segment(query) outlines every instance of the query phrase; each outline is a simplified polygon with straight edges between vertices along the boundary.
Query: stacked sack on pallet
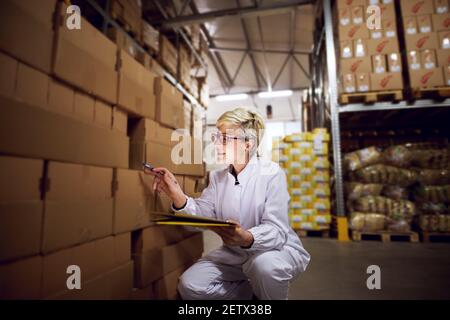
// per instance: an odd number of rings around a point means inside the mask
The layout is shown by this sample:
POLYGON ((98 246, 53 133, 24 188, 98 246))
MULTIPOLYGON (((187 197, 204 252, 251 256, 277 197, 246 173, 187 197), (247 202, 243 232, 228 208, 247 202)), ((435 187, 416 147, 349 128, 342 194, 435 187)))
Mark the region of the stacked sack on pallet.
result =
POLYGON ((351 214, 351 229, 359 231, 381 231, 386 230, 398 232, 409 232, 414 221, 418 221, 422 230, 428 230, 431 220, 436 221, 436 215, 442 215, 441 228, 434 228, 433 231, 449 231, 450 218, 447 214, 450 198, 449 149, 439 149, 427 144, 407 144, 405 145, 392 146, 382 150, 373 146, 347 154, 344 158, 344 166, 346 170, 346 179, 345 190, 347 202, 347 207, 351 214), (414 219, 417 214, 419 219, 414 219), (431 213, 432 218, 428 218, 431 213))

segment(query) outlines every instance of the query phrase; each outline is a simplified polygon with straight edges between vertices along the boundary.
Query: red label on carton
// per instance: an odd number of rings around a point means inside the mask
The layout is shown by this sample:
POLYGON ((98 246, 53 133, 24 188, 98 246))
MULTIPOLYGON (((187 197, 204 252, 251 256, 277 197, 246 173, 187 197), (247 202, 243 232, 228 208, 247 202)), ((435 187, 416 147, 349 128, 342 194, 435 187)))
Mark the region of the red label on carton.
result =
POLYGON ((379 53, 383 52, 384 48, 385 48, 389 41, 390 40, 385 40, 383 41, 377 45, 376 50, 379 53))
POLYGON ((388 75, 387 77, 383 78, 380 82, 380 86, 384 88, 389 84, 389 82, 393 77, 393 75, 388 75))
POLYGON ((424 45, 430 38, 429 36, 425 36, 421 38, 416 42, 416 46, 419 50, 420 48, 421 50, 424 45))
POLYGON ((415 14, 417 14, 417 13, 421 8, 424 5, 425 1, 420 1, 416 3, 412 8, 412 12, 415 14))
POLYGON ((359 60, 357 61, 351 65, 351 72, 354 73, 357 71, 362 62, 362 60, 359 60))
POLYGON ((359 27, 360 26, 355 26, 351 28, 348 32, 348 36, 351 38, 353 38, 357 31, 358 31, 359 27))
POLYGON ((420 82, 421 84, 426 85, 433 74, 435 72, 431 71, 426 73, 421 77, 420 82))

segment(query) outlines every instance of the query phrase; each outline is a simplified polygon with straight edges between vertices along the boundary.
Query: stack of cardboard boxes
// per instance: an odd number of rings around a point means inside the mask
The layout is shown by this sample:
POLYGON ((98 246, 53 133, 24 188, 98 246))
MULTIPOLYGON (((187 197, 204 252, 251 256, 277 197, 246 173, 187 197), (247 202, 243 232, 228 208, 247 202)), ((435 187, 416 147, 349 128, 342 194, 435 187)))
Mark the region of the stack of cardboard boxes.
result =
MULTIPOLYGON (((170 203, 165 199, 164 207, 151 189, 153 178, 142 174, 142 162, 134 167, 128 161, 136 157, 130 149, 129 135, 150 138, 143 141, 158 141, 146 144, 146 154, 159 160, 153 164, 169 167, 172 163, 169 151, 160 152, 157 146, 171 143, 164 123, 179 124, 163 116, 163 125, 153 121, 163 108, 157 97, 167 92, 154 90, 155 75, 82 18, 82 30, 67 30, 65 22, 65 6, 53 0, 40 1, 38 5, 33 1, 6 0, 0 3, 0 17, 7 31, 0 35, 0 150, 1 193, 0 202, 0 298, 127 299, 131 294, 135 275, 132 257, 133 248, 131 238, 142 229, 152 225, 150 213, 157 209, 167 211, 170 203), (142 128, 135 124, 152 122, 158 131, 135 133, 142 128), (76 286, 81 271, 81 290, 71 290, 71 285, 76 286), (52 26, 56 14, 57 28, 52 26)), ((197 180, 203 180, 204 174, 201 155, 198 166, 184 165, 177 171, 182 187, 189 186, 189 193, 198 195, 197 180), (186 178, 180 174, 194 175, 186 178)), ((178 251, 190 246, 196 259, 202 252, 201 235, 187 245, 175 246, 164 255, 178 262, 178 251)), ((182 118, 184 114, 182 96, 172 111, 182 118)), ((163 273, 161 283, 178 280, 174 274, 165 277, 163 273)))
POLYGON ((178 54, 177 49, 169 40, 166 36, 160 34, 159 39, 159 46, 158 59, 159 63, 165 67, 172 76, 176 77, 177 73, 178 54))
POLYGON ((411 88, 415 89, 424 88, 440 87, 446 85, 450 85, 450 75, 448 70, 450 53, 450 22, 449 4, 447 0, 420 0, 401 0, 401 8, 406 45, 406 51, 411 88))
POLYGON ((126 30, 133 33, 138 38, 140 38, 141 32, 141 19, 142 15, 141 0, 112 0, 110 4, 110 13, 112 17, 120 22, 124 26, 126 30))
POLYGON ((392 0, 376 1, 381 13, 381 25, 369 26, 367 22, 373 14, 368 8, 375 1, 365 0, 337 0, 335 8, 335 13, 338 33, 339 63, 341 86, 341 93, 348 93, 393 90, 403 90, 402 67, 397 29, 395 6, 392 0))
POLYGON ((329 170, 330 166, 328 158, 328 149, 329 135, 325 129, 316 129, 312 132, 308 132, 289 135, 281 139, 275 139, 273 142, 273 160, 279 162, 281 167, 286 171, 290 197, 291 197, 289 214, 292 227, 295 229, 306 230, 319 230, 328 229, 331 222, 330 205, 330 177, 329 170))

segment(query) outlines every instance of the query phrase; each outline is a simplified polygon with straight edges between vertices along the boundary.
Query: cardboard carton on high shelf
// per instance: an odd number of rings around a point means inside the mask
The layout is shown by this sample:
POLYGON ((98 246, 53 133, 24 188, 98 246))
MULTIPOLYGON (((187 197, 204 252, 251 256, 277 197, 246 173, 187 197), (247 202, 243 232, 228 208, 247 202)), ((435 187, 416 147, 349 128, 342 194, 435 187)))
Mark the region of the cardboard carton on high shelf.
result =
POLYGON ((450 13, 445 13, 447 14, 436 14, 432 15, 433 25, 433 27, 435 32, 442 31, 450 30, 450 13))
POLYGON ((65 10, 66 6, 61 2, 57 17, 58 25, 55 46, 55 51, 53 65, 53 72, 56 77, 60 78, 77 87, 87 92, 103 99, 110 103, 115 104, 117 100, 117 82, 118 80, 116 68, 116 45, 107 38, 86 20, 81 18, 82 29, 78 30, 70 30, 66 28, 65 21, 67 15, 65 10))
POLYGON ((7 55, 0 52, 0 71, 2 75, 0 78, 0 95, 9 97, 13 97, 14 93, 15 93, 16 83, 17 74, 18 62, 17 60, 7 55))
POLYGON ((48 109, 59 114, 69 116, 73 116, 74 110, 74 95, 75 93, 73 89, 55 80, 51 79, 50 82, 48 97, 48 109))
POLYGON ((2 21, 2 29, 9 31, 0 33, 0 49, 21 61, 27 63, 45 73, 49 74, 51 70, 51 60, 53 41, 53 15, 56 5, 56 0, 32 1, 22 1, 6 0, 1 2, 0 7, 0 21, 2 21), (22 38, 22 42, 17 40, 22 38))
POLYGON ((159 46, 159 31, 154 28, 149 24, 145 21, 143 20, 141 24, 141 40, 143 44, 155 52, 155 53, 158 52, 159 46))
POLYGON ((176 47, 168 40, 169 39, 161 34, 160 33, 159 40, 159 54, 158 52, 159 62, 164 66, 165 66, 172 75, 176 75, 177 69, 177 61, 178 57, 176 47))
POLYGON ((135 270, 135 287, 140 288, 147 287, 152 282, 161 278, 165 275, 200 258, 203 252, 203 233, 198 233, 177 243, 160 248, 156 248, 139 254, 134 254, 135 270))
POLYGON ((0 219, 2 222, 0 225, 0 262, 38 254, 40 253, 41 229, 43 218, 43 205, 41 198, 40 181, 43 175, 44 165, 42 160, 1 156, 0 159, 0 175, 2 178, 0 181, 0 219))
POLYGON ((114 234, 135 230, 147 226, 152 223, 150 213, 155 210, 155 195, 152 190, 153 177, 149 175, 145 175, 142 170, 115 169, 114 176, 114 215, 113 230, 114 234))
POLYGON ((141 20, 142 12, 141 7, 138 1, 134 0, 112 0, 110 6, 110 13, 113 18, 119 20, 123 24, 125 24, 139 39, 141 30, 141 20))
POLYGON ((366 0, 337 0, 336 3, 336 7, 339 9, 341 9, 356 6, 365 6, 366 4, 366 0))
POLYGON ((369 39, 370 35, 369 30, 365 24, 361 24, 363 25, 352 25, 344 26, 340 25, 339 28, 339 40, 342 41, 346 40, 365 39, 369 39))
POLYGON ((156 119, 157 121, 174 129, 183 128, 184 126, 183 120, 184 118, 183 101, 183 97, 181 92, 166 80, 161 77, 156 77, 154 83, 154 91, 156 98, 156 119))
POLYGON ((438 14, 444 14, 449 12, 450 10, 449 4, 448 0, 434 0, 435 13, 438 14))
POLYGON ((397 36, 397 25, 396 18, 398 17, 393 17, 395 18, 386 19, 382 21, 382 28, 384 32, 384 36, 388 38, 398 37, 397 36))
POLYGON ((367 44, 368 50, 369 55, 386 54, 392 53, 395 52, 400 52, 399 47, 399 42, 397 37, 392 37, 394 38, 389 38, 371 39, 367 40, 367 44))
POLYGON ((340 70, 341 74, 352 73, 368 73, 372 72, 372 67, 370 57, 363 57, 363 58, 341 59, 340 62, 340 70))
POLYGON ((0 148, 3 152, 17 155, 86 164, 128 168, 129 139, 121 133, 114 130, 100 128, 92 124, 84 123, 75 119, 39 108, 33 105, 27 104, 11 98, 0 96, 0 148), (26 132, 22 128, 27 128, 26 132), (55 136, 55 132, 60 133, 55 136))
POLYGON ((154 74, 139 63, 125 52, 122 49, 119 54, 119 80, 118 105, 129 112, 143 117, 154 118, 155 116, 155 99, 152 85, 155 78, 154 74))
POLYGON ((45 178, 46 191, 44 196, 45 202, 43 231, 42 252, 46 253, 67 247, 107 236, 112 234, 113 214, 113 199, 111 193, 111 189, 113 178, 113 169, 74 164, 55 162, 48 162, 47 174, 45 178))
POLYGON ((378 74, 372 73, 370 76, 371 90, 375 91, 394 90, 399 90, 403 89, 403 81, 401 73, 388 73, 378 74))
POLYGON ((439 49, 450 49, 450 31, 440 31, 438 33, 439 49))
POLYGON ((0 299, 39 299, 41 296, 42 283, 41 285, 42 271, 42 256, 37 255, 32 257, 3 264, 0 264, 0 289, 0 299))
POLYGON ((438 43, 437 33, 433 32, 431 33, 421 34, 421 33, 414 35, 405 35, 406 46, 407 50, 415 50, 434 49, 438 49, 439 46, 438 43))
POLYGON ((112 117, 113 113, 113 108, 111 105, 103 103, 100 99, 95 101, 94 110, 94 123, 99 126, 106 129, 112 129, 112 123, 113 119, 112 117))
POLYGON ((192 111, 192 107, 191 103, 185 100, 184 100, 183 104, 185 105, 183 106, 184 112, 184 129, 185 129, 187 133, 192 134, 192 117, 193 119, 192 111))
POLYGON ((420 15, 433 14, 434 12, 434 7, 433 0, 401 0, 401 10, 402 16, 406 17, 409 16, 416 16, 420 15))
POLYGON ((130 233, 125 233, 117 236, 104 238, 77 246, 52 253, 43 257, 43 271, 42 294, 44 298, 54 298, 54 296, 58 296, 66 294, 67 267, 70 265, 75 265, 79 266, 82 272, 82 289, 84 283, 110 271, 131 261, 131 237, 130 233))
POLYGON ((450 50, 446 50, 440 49, 438 50, 437 51, 437 62, 439 67, 446 67, 446 66, 450 65, 450 50))
POLYGON ((139 52, 134 41, 121 30, 120 30, 115 27, 109 27, 106 33, 109 39, 116 44, 116 45, 119 50, 123 50, 136 59, 139 52))
POLYGON ((427 69, 413 70, 409 70, 411 88, 415 89, 416 88, 428 88, 439 87, 444 85, 444 77, 442 68, 434 68, 436 69, 425 70, 427 69))
POLYGON ((450 86, 450 66, 448 65, 443 67, 442 67, 444 75, 444 85, 446 86, 450 86))
POLYGON ((81 283, 82 290, 66 290, 54 295, 47 297, 47 299, 64 300, 123 300, 131 298, 133 283, 133 262, 131 261, 104 273, 90 280, 81 283))
POLYGON ((19 63, 17 71, 17 80, 15 91, 15 97, 20 101, 30 104, 34 105, 41 108, 47 109, 48 99, 47 94, 48 96, 50 78, 45 74, 33 68, 27 66, 21 63, 19 63))
POLYGON ((390 2, 392 3, 380 3, 376 4, 380 9, 380 16, 382 20, 387 20, 396 19, 396 16, 394 3, 390 2))
POLYGON ((92 124, 94 122, 94 118, 95 108, 94 110, 95 103, 94 99, 90 96, 81 92, 75 92, 74 99, 74 116, 79 120, 88 123, 92 124))
POLYGON ((431 15, 423 15, 421 16, 417 16, 417 25, 419 33, 428 33, 433 31, 431 15))

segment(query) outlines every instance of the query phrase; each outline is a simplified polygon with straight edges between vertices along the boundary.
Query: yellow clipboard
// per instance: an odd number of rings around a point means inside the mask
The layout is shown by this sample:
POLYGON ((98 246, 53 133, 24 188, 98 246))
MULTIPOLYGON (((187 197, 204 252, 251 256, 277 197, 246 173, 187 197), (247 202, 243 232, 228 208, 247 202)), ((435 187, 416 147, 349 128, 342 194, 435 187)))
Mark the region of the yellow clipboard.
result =
POLYGON ((216 219, 179 213, 172 214, 155 212, 151 213, 159 218, 153 220, 156 224, 161 225, 178 225, 182 226, 205 227, 234 227, 235 225, 234 223, 220 220, 216 219))

